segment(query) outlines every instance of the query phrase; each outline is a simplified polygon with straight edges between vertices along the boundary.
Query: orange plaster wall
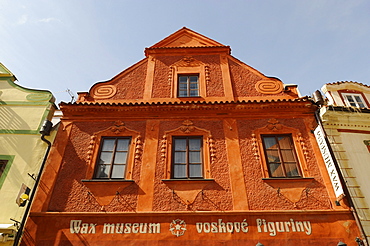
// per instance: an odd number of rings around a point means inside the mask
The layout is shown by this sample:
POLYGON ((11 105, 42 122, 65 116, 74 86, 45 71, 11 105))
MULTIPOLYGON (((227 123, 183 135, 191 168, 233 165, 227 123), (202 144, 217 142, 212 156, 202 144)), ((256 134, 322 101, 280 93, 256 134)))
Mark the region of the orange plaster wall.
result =
POLYGON ((260 80, 265 78, 261 73, 261 77, 256 73, 251 72, 252 68, 248 69, 246 67, 248 66, 240 64, 231 59, 228 60, 229 63, 231 78, 235 97, 258 97, 256 96, 265 97, 273 97, 286 95, 283 91, 277 94, 264 94, 260 93, 256 90, 255 85, 260 80))
MULTIPOLYGON (((85 212, 100 211, 101 207, 94 197, 89 193, 89 189, 80 181, 86 179, 87 163, 87 154, 91 136, 96 132, 100 131, 112 126, 115 122, 76 122, 72 127, 71 135, 62 162, 62 166, 59 173, 48 210, 49 211, 85 212)), ((113 200, 109 205, 105 206, 105 211, 132 211, 136 208, 137 204, 138 186, 134 184, 126 188, 122 194, 115 196, 113 200)), ((130 121, 125 124, 127 128, 141 132, 142 136, 145 137, 145 122, 130 121)), ((133 179, 139 184, 140 178, 139 172, 140 170, 140 164, 133 167, 133 179)))
MULTIPOLYGON (((215 181, 215 182, 207 186, 203 192, 198 194, 193 204, 187 207, 185 203, 165 184, 160 180, 164 179, 165 168, 164 163, 158 161, 156 170, 155 179, 153 211, 184 211, 188 210, 193 211, 225 211, 233 209, 230 188, 229 170, 228 168, 222 122, 217 120, 211 120, 199 121, 193 120, 194 126, 205 129, 210 131, 215 141, 216 153, 217 157, 215 163, 211 165, 211 176, 215 181)), ((160 140, 166 131, 172 130, 178 128, 184 122, 182 121, 162 121, 160 125, 160 140)), ((157 154, 157 159, 160 160, 160 149, 157 154)))
MULTIPOLYGON (((282 194, 278 193, 277 189, 272 187, 262 180, 263 174, 261 167, 264 161, 262 155, 258 161, 254 156, 254 152, 251 148, 252 144, 252 136, 253 130, 266 126, 268 123, 268 119, 244 120, 238 120, 240 142, 244 171, 245 179, 248 195, 248 201, 251 210, 305 210, 328 209, 332 208, 326 187, 324 185, 318 166, 317 167, 318 160, 315 159, 314 151, 308 137, 309 129, 305 129, 304 119, 291 119, 278 118, 279 123, 285 126, 292 127, 300 130, 309 154, 307 161, 308 177, 312 177, 316 179, 307 186, 308 192, 302 189, 299 201, 295 203, 290 200, 282 194)), ((295 187, 293 183, 291 187, 295 187)), ((296 145, 299 143, 293 143, 296 145)))

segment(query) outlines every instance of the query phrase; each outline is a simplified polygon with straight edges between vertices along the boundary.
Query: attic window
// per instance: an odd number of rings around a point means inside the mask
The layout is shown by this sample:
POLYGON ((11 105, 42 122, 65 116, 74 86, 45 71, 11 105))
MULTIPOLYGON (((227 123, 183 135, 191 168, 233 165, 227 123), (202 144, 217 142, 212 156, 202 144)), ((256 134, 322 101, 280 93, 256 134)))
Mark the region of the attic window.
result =
POLYGON ((179 75, 178 78, 178 97, 198 97, 199 95, 199 74, 192 74, 190 75, 179 75))
POLYGON ((361 94, 353 93, 342 93, 342 95, 344 99, 346 105, 349 106, 363 108, 367 107, 366 106, 365 100, 363 98, 361 94))

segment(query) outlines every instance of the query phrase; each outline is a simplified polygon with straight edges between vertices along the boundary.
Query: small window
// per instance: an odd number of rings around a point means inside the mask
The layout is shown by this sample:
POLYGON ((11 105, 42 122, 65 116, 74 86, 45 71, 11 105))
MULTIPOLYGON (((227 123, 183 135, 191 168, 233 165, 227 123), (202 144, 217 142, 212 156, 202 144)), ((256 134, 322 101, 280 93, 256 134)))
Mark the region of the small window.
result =
POLYGON ((262 135, 264 149, 269 173, 270 177, 275 178, 283 178, 302 177, 299 169, 296 155, 291 135, 262 135))
POLYGON ((343 95, 346 105, 349 106, 362 108, 366 107, 364 99, 363 99, 361 94, 352 94, 345 93, 341 94, 343 95))
POLYGON ((129 149, 131 138, 129 137, 119 137, 115 138, 103 138, 101 142, 101 146, 97 161, 97 164, 95 174, 95 178, 108 179, 124 179, 126 171, 129 149))
POLYGON ((172 174, 172 178, 177 179, 188 179, 203 178, 202 143, 202 137, 196 137, 190 136, 192 137, 173 137, 173 147, 172 174))
POLYGON ((8 162, 8 160, 0 160, 0 179, 2 175, 8 162))
POLYGON ((198 97, 199 95, 199 75, 179 75, 178 80, 178 96, 181 97, 198 97))

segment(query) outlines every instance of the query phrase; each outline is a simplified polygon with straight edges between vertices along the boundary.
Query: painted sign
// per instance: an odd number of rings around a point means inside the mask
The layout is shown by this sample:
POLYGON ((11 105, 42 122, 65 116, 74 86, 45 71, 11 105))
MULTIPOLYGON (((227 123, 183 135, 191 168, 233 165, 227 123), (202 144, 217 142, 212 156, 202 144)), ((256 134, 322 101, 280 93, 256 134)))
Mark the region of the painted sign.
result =
POLYGON ((342 197, 344 193, 342 185, 340 181, 338 173, 334 164, 334 162, 328 147, 322 127, 320 125, 315 129, 314 133, 320 149, 322 156, 324 160, 325 164, 327 170, 333 187, 335 192, 336 197, 338 198, 342 197))
MULTIPOLYGON (((157 234, 170 232, 173 235, 177 237, 183 236, 187 230, 187 225, 185 220, 179 219, 173 219, 170 223, 164 223, 170 227, 163 230, 164 226, 160 223, 104 223, 98 228, 102 228, 102 231, 97 231, 98 223, 85 223, 81 220, 70 220, 70 233, 93 234, 97 233, 108 234, 157 234)), ((292 218, 286 221, 268 221, 263 218, 257 218, 255 228, 256 232, 268 235, 272 237, 276 236, 279 233, 302 233, 308 235, 312 234, 311 221, 296 221, 292 218)), ((249 225, 246 219, 239 221, 223 221, 223 219, 218 219, 214 221, 202 222, 195 222, 195 231, 199 234, 203 233, 207 234, 212 233, 231 233, 229 234, 238 233, 245 234, 249 232, 249 225)))

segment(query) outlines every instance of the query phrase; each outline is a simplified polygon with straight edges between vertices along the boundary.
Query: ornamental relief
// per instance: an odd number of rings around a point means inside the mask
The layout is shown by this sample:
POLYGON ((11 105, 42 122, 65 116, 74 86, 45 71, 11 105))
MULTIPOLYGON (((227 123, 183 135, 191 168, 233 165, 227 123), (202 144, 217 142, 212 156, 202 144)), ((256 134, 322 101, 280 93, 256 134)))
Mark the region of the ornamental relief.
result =
POLYGON ((255 130, 253 134, 251 135, 252 139, 252 146, 253 154, 256 160, 259 160, 261 155, 260 153, 258 140, 257 136, 261 135, 262 134, 292 134, 295 141, 300 146, 300 150, 301 150, 304 156, 305 160, 308 160, 308 150, 304 139, 302 135, 299 131, 298 129, 294 128, 288 127, 280 123, 277 119, 273 118, 268 120, 266 125, 263 127, 255 130))
POLYGON ((109 127, 108 128, 93 134, 90 139, 87 155, 87 162, 90 166, 92 160, 93 154, 97 152, 95 149, 100 141, 100 138, 104 136, 131 136, 133 140, 133 142, 135 146, 135 152, 134 156, 135 162, 139 161, 141 159, 143 147, 141 136, 139 132, 129 129, 126 127, 124 122, 120 121, 116 121, 113 126, 109 127))
POLYGON ((115 85, 100 85, 93 87, 93 88, 91 92, 93 98, 98 99, 108 99, 112 97, 117 94, 117 89, 115 85))
POLYGON ((265 79, 258 81, 255 86, 256 90, 259 92, 263 94, 277 94, 283 91, 283 84, 282 82, 278 80, 268 79, 265 79))
POLYGON ((206 140, 206 144, 205 148, 209 148, 204 152, 208 152, 209 154, 210 163, 213 164, 216 159, 216 153, 215 142, 210 132, 207 130, 200 128, 196 127, 193 122, 189 120, 185 120, 180 127, 177 128, 173 130, 165 132, 163 136, 160 144, 161 160, 164 164, 167 160, 168 154, 168 144, 170 140, 168 139, 172 136, 177 135, 188 135, 186 134, 193 135, 202 135, 204 136, 204 140, 206 140))

